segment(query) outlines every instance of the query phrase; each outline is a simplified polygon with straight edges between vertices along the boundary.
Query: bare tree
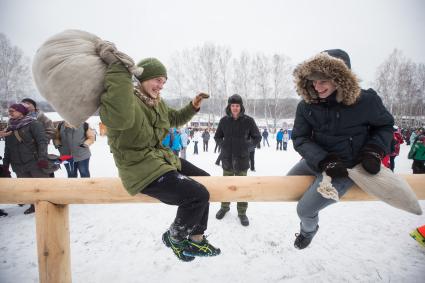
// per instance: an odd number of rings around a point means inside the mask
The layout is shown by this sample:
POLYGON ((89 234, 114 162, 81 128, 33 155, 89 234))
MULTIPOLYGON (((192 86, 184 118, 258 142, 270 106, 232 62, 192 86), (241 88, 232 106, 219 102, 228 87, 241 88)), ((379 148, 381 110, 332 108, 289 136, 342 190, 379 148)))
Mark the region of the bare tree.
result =
POLYGON ((238 60, 236 59, 233 60, 233 76, 232 83, 234 92, 239 94, 243 98, 245 106, 247 110, 250 108, 250 100, 253 93, 253 87, 254 83, 253 82, 252 71, 251 66, 252 68, 252 61, 251 57, 247 52, 242 52, 238 60))
POLYGON ((219 110, 218 114, 219 116, 223 116, 227 98, 228 96, 228 90, 229 86, 228 86, 230 78, 229 77, 229 64, 231 57, 231 51, 229 48, 225 47, 218 47, 218 65, 220 81, 219 86, 220 90, 218 95, 217 96, 219 99, 219 110))
POLYGON ((378 67, 377 76, 375 83, 378 91, 383 97, 384 104, 388 107, 389 111, 394 115, 397 124, 402 125, 407 119, 408 123, 407 126, 411 126, 420 121, 414 117, 422 116, 424 104, 424 85, 423 80, 425 77, 423 65, 417 65, 403 55, 401 51, 395 49, 383 63, 378 67))
MULTIPOLYGON (((258 53, 255 57, 253 63, 253 70, 255 74, 255 87, 257 95, 262 98, 264 103, 264 116, 267 126, 268 124, 268 115, 267 115, 269 111, 268 107, 269 107, 268 99, 271 88, 270 83, 271 78, 270 75, 271 67, 269 58, 262 53, 258 53)), ((254 117, 255 115, 255 105, 254 103, 254 117)))
POLYGON ((180 108, 182 108, 184 103, 185 93, 185 89, 187 86, 187 79, 185 70, 185 64, 183 55, 179 52, 175 52, 172 56, 169 71, 169 78, 170 76, 169 86, 170 90, 178 95, 180 102, 180 108))
POLYGON ((23 56, 23 52, 16 46, 12 46, 10 41, 4 34, 0 33, 0 110, 0 116, 3 117, 8 101, 18 101, 26 96, 30 96, 31 92, 33 89, 32 81, 31 77, 29 60, 23 56))
POLYGON ((272 116, 273 120, 273 125, 276 130, 277 126, 277 121, 279 117, 283 117, 282 113, 283 114, 288 112, 288 108, 285 104, 281 104, 278 102, 283 100, 281 99, 287 98, 291 95, 293 87, 290 81, 292 68, 289 57, 282 55, 275 54, 272 58, 272 74, 273 100, 274 100, 272 116))

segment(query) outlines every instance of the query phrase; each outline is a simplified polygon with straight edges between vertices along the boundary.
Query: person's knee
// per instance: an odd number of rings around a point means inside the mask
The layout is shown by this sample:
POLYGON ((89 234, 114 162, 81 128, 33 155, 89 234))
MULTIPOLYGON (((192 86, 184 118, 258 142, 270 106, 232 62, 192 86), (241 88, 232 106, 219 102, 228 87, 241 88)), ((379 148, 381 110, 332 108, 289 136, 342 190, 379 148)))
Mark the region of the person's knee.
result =
POLYGON ((197 198, 199 202, 204 203, 208 203, 210 198, 210 196, 209 192, 206 188, 206 187, 201 184, 199 184, 200 186, 200 188, 197 193, 197 198))
POLYGON ((308 207, 309 206, 304 205, 304 204, 299 202, 297 205, 297 213, 300 218, 308 217, 311 216, 312 212, 308 207))

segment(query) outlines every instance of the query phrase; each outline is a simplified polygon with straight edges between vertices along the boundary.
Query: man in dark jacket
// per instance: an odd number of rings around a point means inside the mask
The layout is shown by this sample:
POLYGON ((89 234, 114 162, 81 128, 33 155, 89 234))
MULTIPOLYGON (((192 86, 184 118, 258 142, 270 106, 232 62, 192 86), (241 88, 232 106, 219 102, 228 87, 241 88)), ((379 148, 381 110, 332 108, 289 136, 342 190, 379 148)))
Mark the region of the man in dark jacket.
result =
MULTIPOLYGON (((221 147, 221 159, 223 171, 223 176, 246 176, 248 168, 250 167, 249 158, 249 147, 251 144, 256 145, 261 141, 261 135, 254 119, 244 114, 245 110, 241 96, 237 94, 233 94, 228 100, 228 105, 226 108, 226 114, 220 121, 216 132, 214 138, 221 147)), ((237 202, 238 215, 242 225, 247 226, 250 224, 246 214, 248 202, 237 202)), ((230 202, 223 202, 220 209, 216 215, 216 219, 222 219, 230 209, 230 202)))
POLYGON ((298 105, 292 135, 295 150, 304 158, 288 172, 288 175, 314 175, 316 179, 299 201, 297 207, 297 213, 301 220, 300 227, 300 233, 296 234, 295 247, 299 249, 307 248, 318 229, 318 214, 320 210, 336 201, 324 197, 316 191, 323 177, 322 172, 325 171, 328 176, 332 177, 332 183, 341 198, 354 183, 348 176, 347 169, 361 163, 365 170, 371 174, 376 174, 380 171, 381 160, 389 151, 394 121, 392 116, 383 105, 379 97, 373 89, 364 90, 360 89, 358 79, 351 70, 350 59, 346 51, 335 49, 322 52, 297 66, 294 71, 294 75, 298 93, 303 99, 298 105))
MULTIPOLYGON (((46 178, 50 176, 44 170, 48 168, 47 153, 47 144, 48 142, 43 125, 32 117, 27 115, 29 110, 22 104, 14 104, 9 107, 9 120, 7 130, 13 133, 7 136, 6 135, 3 165, 3 169, 8 171, 10 165, 18 178, 46 178)), ((35 212, 33 203, 24 213, 29 214, 35 212)))

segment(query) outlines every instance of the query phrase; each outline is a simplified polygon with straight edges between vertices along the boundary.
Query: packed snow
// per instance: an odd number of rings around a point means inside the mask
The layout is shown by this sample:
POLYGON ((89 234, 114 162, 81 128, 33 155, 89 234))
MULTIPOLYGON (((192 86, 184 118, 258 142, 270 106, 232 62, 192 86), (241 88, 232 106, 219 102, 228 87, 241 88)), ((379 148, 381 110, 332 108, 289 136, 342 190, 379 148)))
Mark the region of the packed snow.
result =
MULTIPOLYGON (((207 232, 209 242, 221 248, 222 254, 211 258, 198 258, 189 263, 179 261, 169 248, 165 247, 161 240, 161 235, 174 219, 176 207, 159 204, 128 204, 70 205, 71 264, 73 282, 245 282, 425 282, 425 249, 409 236, 409 232, 417 227, 425 224, 425 217, 410 214, 378 201, 366 202, 341 202, 324 209, 320 214, 320 230, 309 247, 303 250, 294 249, 293 243, 300 226, 295 202, 250 203, 247 212, 251 224, 247 228, 240 225, 235 206, 232 202, 231 211, 221 220, 216 220, 215 214, 219 208, 220 203, 211 203, 209 226, 207 232)), ((0 283, 38 282, 38 270, 35 225, 35 215, 23 215, 27 206, 21 207, 15 204, 0 206, 10 215, 0 218, 0 283)), ((287 151, 276 151, 274 137, 269 135, 270 146, 255 150, 256 172, 248 171, 248 175, 261 176, 283 176, 300 158, 290 143, 287 151)), ((91 148, 90 172, 92 177, 117 177, 117 172, 105 137, 98 136, 91 148)), ((193 155, 193 142, 189 144, 187 159, 214 176, 222 176, 222 168, 214 164, 218 154, 214 152, 215 142, 210 139, 208 152, 203 152, 200 145, 199 155, 193 155)), ((400 155, 396 160, 396 173, 411 173, 411 161, 407 159, 409 147, 403 144, 400 155)), ((98 127, 98 117, 91 117, 89 121, 92 127, 98 127)), ((63 168, 55 173, 58 178, 66 177, 66 170, 63 168)), ((55 113, 47 113, 53 120, 57 120, 55 113)), ((0 152, 3 153, 4 142, 0 142, 0 152)), ((421 207, 425 212, 425 201, 420 201, 421 207)), ((49 153, 56 150, 51 146, 49 153)))

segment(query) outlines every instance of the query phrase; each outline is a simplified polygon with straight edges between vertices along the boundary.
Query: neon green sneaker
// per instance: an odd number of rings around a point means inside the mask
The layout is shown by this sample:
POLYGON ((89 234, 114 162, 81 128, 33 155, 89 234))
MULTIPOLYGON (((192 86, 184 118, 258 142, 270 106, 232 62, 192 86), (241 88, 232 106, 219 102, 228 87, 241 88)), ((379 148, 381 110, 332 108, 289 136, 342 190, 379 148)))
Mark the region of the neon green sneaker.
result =
POLYGON ((413 230, 410 234, 410 236, 418 242, 421 246, 425 247, 425 237, 420 233, 418 229, 413 230))
POLYGON ((205 236, 203 236, 203 240, 200 242, 196 242, 191 240, 187 240, 188 245, 183 249, 183 254, 186 256, 192 256, 190 257, 197 256, 203 257, 212 256, 216 256, 220 254, 221 253, 220 249, 213 246, 209 243, 205 236))
POLYGON ((184 249, 188 247, 188 242, 190 242, 186 239, 180 242, 174 243, 170 236, 170 232, 166 231, 162 236, 162 240, 164 244, 168 247, 172 249, 173 253, 181 260, 186 262, 190 262, 196 258, 194 256, 186 255, 183 253, 184 249))

